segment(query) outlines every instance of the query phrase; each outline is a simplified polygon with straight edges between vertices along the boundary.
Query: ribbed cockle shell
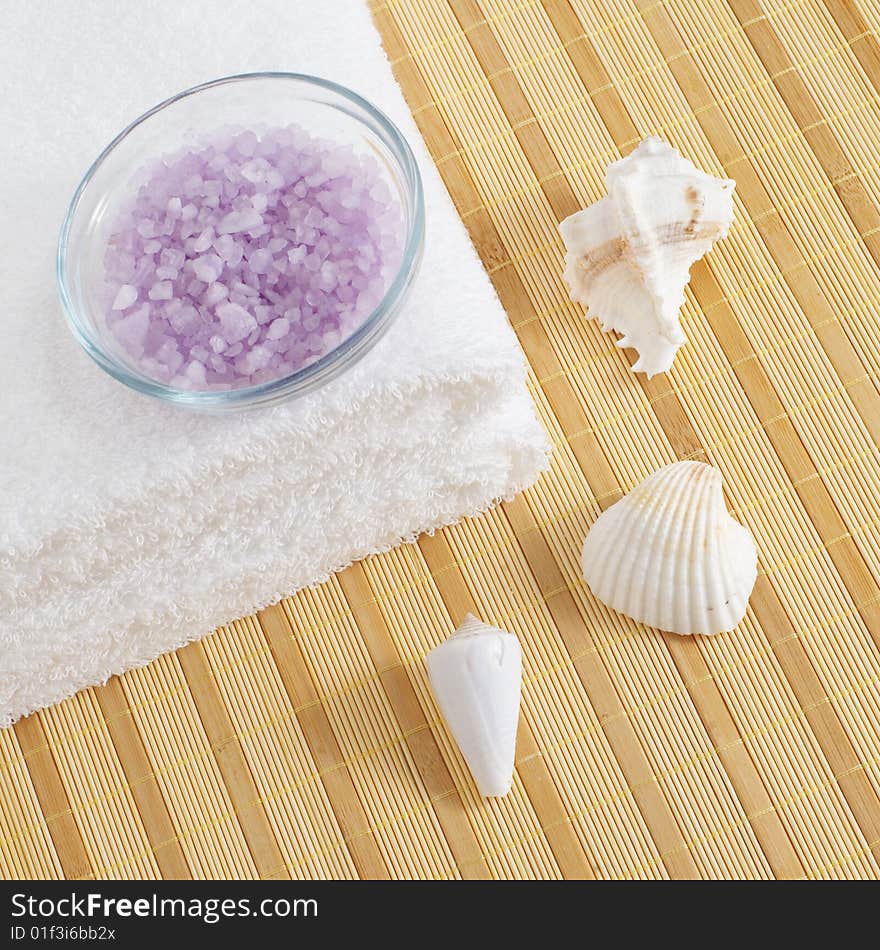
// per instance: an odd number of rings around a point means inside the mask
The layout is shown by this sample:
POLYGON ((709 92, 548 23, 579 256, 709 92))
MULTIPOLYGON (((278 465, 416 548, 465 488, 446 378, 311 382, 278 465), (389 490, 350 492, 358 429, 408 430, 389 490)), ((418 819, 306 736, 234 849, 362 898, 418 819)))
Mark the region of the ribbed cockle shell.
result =
POLYGON ((638 621, 676 634, 715 634, 733 629, 742 620, 757 575, 757 552, 750 532, 729 515, 723 498, 721 473, 713 467, 697 461, 682 461, 658 470, 600 516, 586 537, 582 557, 583 575, 592 592, 606 605, 638 621))

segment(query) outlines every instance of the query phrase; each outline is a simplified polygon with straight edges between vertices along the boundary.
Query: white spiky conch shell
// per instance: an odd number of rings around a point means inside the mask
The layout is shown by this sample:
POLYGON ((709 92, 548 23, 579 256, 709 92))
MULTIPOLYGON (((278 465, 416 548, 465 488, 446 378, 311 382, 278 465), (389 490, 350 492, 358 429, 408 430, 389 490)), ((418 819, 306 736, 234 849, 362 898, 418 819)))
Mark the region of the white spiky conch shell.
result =
POLYGON ((587 536, 582 555, 583 575, 592 592, 606 605, 644 624, 677 634, 715 634, 732 630, 743 618, 757 574, 757 552, 751 533, 729 515, 724 502, 720 471, 705 463, 685 460, 658 470, 598 517, 587 536))
POLYGON ((505 795, 511 789, 520 701, 522 666, 521 648, 515 635, 485 624, 469 614, 452 636, 429 653, 426 662, 431 687, 445 722, 459 747, 482 795, 489 797, 505 795))
POLYGON ((708 252, 715 241, 725 236, 733 219, 734 180, 716 178, 701 171, 660 138, 652 137, 642 142, 630 155, 610 165, 606 173, 607 196, 559 224, 566 248, 565 278, 573 299, 585 305, 604 331, 614 330, 623 335, 616 345, 635 348, 640 356, 632 369, 651 375, 669 370, 678 348, 686 341, 677 317, 684 301, 691 266, 708 252))

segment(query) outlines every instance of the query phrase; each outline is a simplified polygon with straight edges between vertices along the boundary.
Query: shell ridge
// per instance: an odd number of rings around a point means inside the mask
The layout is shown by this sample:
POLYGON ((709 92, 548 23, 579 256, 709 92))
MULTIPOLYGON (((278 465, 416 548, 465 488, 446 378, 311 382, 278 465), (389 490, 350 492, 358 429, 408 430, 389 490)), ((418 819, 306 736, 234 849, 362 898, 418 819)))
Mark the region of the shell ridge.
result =
POLYGON ((627 535, 625 531, 615 530, 621 518, 621 511, 617 506, 624 502, 622 498, 599 516, 593 528, 588 535, 582 560, 585 578, 592 591, 604 601, 611 602, 614 598, 614 578, 613 569, 625 548, 627 535), (587 553, 586 545, 597 528, 595 543, 587 553), (587 562, 589 552, 590 567, 587 562))
MULTIPOLYGON (((624 539, 626 559, 616 565, 610 555, 607 560, 607 570, 611 571, 616 579, 611 604, 628 603, 630 598, 639 596, 638 576, 645 574, 645 565, 639 562, 644 560, 645 546, 642 542, 651 525, 646 519, 626 518, 629 508, 626 496, 618 502, 622 505, 621 514, 627 524, 627 530, 621 534, 624 539)), ((639 615, 637 608, 633 614, 637 619, 639 615)))
POLYGON ((675 550, 674 540, 670 537, 673 525, 684 516, 686 522, 693 517, 692 497, 694 492, 694 474, 693 463, 687 462, 681 465, 672 466, 671 471, 676 473, 674 479, 670 478, 666 489, 673 500, 663 526, 664 531, 663 566, 662 581, 653 625, 665 629, 676 626, 677 616, 680 610, 678 598, 673 595, 678 591, 682 573, 687 571, 687 564, 682 569, 680 551, 675 550))
POLYGON ((687 476, 686 470, 673 464, 660 470, 651 481, 651 491, 655 494, 662 490, 662 503, 652 509, 651 517, 645 517, 644 521, 652 525, 650 539, 644 546, 646 557, 650 555, 654 563, 652 571, 646 572, 646 579, 638 601, 639 619, 651 626, 656 626, 662 622, 662 616, 656 605, 661 603, 668 585, 666 574, 666 568, 669 561, 663 548, 664 534, 668 529, 669 521, 675 517, 680 498, 678 487, 687 476), (657 547, 661 546, 660 557, 656 555, 657 547))
POLYGON ((702 544, 704 556, 695 561, 695 569, 701 577, 701 597, 699 603, 692 604, 692 611, 689 617, 689 633, 703 626, 708 634, 716 631, 710 622, 714 604, 718 602, 719 591, 725 588, 726 559, 722 555, 721 543, 723 531, 721 519, 728 519, 721 489, 721 479, 716 469, 704 465, 699 504, 701 515, 700 531, 695 534, 694 541, 702 544))
MULTIPOLYGON (((627 603, 627 595, 631 593, 635 585, 634 577, 637 572, 635 561, 640 549, 631 542, 632 533, 640 527, 644 530, 653 526, 649 520, 633 518, 631 512, 645 506, 645 497, 650 499, 654 485, 666 470, 661 468, 602 514, 589 534, 584 547, 590 544, 593 531, 602 523, 602 532, 595 545, 591 546, 589 559, 586 550, 583 562, 583 572, 590 589, 605 603, 616 610, 627 603), (605 547, 600 543, 610 532, 612 536, 611 544, 605 547), (623 531, 618 527, 621 521, 624 526, 623 531)), ((629 615, 641 620, 641 615, 637 609, 630 609, 629 615)))
MULTIPOLYGON (((682 535, 684 539, 683 553, 676 561, 679 571, 685 575, 678 578, 675 589, 681 593, 675 600, 678 615, 672 623, 680 629, 691 631, 694 625, 694 614, 699 608, 700 601, 705 600, 706 582, 704 577, 701 583, 696 583, 701 573, 700 569, 701 561, 698 557, 700 545, 705 542, 710 515, 705 503, 708 492, 705 478, 692 475, 691 490, 694 497, 689 500, 688 511, 690 530, 682 535)), ((701 562, 704 570, 708 557, 701 562)))
MULTIPOLYGON (((728 513, 723 493, 723 486, 719 477, 713 486, 712 500, 715 517, 714 523, 710 525, 710 540, 717 570, 711 577, 711 584, 708 588, 707 597, 707 611, 714 614, 715 626, 710 633, 721 633, 735 625, 736 621, 731 624, 731 618, 736 614, 731 609, 731 599, 737 587, 737 574, 734 559, 724 556, 726 547, 725 542, 729 539, 731 526, 741 527, 728 513)), ((707 580, 710 580, 710 567, 713 563, 713 558, 706 558, 707 580)))
POLYGON ((730 517, 727 535, 731 539, 731 546, 739 549, 739 557, 731 560, 730 576, 731 582, 727 590, 729 618, 727 622, 727 628, 733 628, 747 609, 748 598, 757 578, 757 551, 751 534, 747 527, 730 517))
POLYGON ((660 625, 663 621, 661 605, 670 582, 669 570, 670 562, 665 549, 665 538, 670 520, 674 519, 681 499, 678 487, 687 476, 686 468, 672 465, 660 470, 650 479, 643 483, 645 490, 636 497, 637 509, 641 521, 650 528, 645 542, 641 547, 643 557, 646 563, 641 588, 632 604, 632 617, 650 626, 660 625))

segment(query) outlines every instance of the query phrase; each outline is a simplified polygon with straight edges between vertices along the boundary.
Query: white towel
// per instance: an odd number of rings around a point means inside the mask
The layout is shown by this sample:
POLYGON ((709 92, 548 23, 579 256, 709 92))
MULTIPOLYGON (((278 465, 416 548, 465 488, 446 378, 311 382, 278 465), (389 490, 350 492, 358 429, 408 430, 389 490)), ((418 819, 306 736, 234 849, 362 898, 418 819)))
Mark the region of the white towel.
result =
POLYGON ((65 4, 20 0, 4 7, 0 156, 2 339, 0 346, 0 725, 98 683, 327 576, 349 562, 477 512, 530 484, 547 464, 548 446, 525 387, 525 360, 403 101, 365 6, 352 0, 120 3, 104 0, 65 4), (218 76, 259 69, 297 71, 321 75, 349 86, 386 110, 412 144, 423 174, 427 205, 427 241, 422 271, 408 304, 385 339, 355 368, 315 394, 271 409, 217 418, 174 408, 130 391, 107 376, 82 353, 65 325, 56 296, 53 259, 60 222, 78 179, 101 148, 131 119, 175 91, 218 76))

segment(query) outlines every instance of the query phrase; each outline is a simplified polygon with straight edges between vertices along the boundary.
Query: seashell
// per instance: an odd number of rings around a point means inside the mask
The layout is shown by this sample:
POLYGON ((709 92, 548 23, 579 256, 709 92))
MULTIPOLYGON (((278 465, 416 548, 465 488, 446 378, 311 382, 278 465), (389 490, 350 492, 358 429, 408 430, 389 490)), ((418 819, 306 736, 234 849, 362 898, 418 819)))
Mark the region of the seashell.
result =
POLYGON ((617 346, 635 348, 640 355, 632 370, 646 372, 649 377, 668 370, 685 338, 678 321, 692 264, 708 253, 714 242, 726 235, 733 218, 734 180, 716 178, 701 171, 663 140, 652 136, 641 143, 630 155, 610 165, 606 173, 607 197, 565 219, 559 226, 567 249, 564 276, 573 299, 585 305, 599 321, 603 331, 614 330, 622 334, 617 346))
POLYGON ((520 645, 515 635, 487 625, 469 613, 452 636, 429 653, 426 660, 429 680, 442 715, 464 757, 481 794, 488 797, 507 795, 512 783, 521 688, 522 662, 520 645))
POLYGON ((608 606, 640 622, 677 634, 715 634, 732 630, 743 618, 757 574, 757 551, 750 532, 730 516, 723 501, 721 472, 706 463, 684 460, 658 470, 599 516, 588 534, 582 553, 582 572, 593 594, 608 606))

